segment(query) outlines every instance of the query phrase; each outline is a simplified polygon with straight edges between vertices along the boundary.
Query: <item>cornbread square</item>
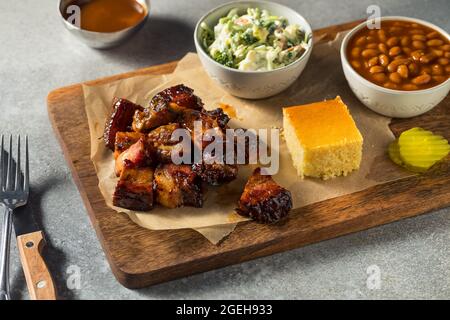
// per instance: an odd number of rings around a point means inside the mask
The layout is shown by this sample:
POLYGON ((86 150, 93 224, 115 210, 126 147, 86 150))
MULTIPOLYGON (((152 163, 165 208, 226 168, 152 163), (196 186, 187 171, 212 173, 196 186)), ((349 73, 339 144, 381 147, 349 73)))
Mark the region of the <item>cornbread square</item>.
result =
POLYGON ((283 108, 283 118, 284 136, 295 167, 300 177, 308 176, 326 179, 347 174, 359 168, 362 156, 362 150, 363 138, 349 112, 348 108, 338 95, 335 99, 306 105, 283 108))

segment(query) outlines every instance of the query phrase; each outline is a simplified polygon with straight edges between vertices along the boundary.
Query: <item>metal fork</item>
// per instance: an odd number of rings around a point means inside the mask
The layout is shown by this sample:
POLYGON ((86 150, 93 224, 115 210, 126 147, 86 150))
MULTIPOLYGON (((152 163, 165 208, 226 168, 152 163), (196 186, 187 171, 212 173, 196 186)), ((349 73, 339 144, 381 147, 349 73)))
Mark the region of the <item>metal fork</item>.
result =
POLYGON ((21 168, 20 148, 21 140, 19 135, 17 139, 17 153, 14 171, 14 161, 12 156, 13 150, 13 139, 11 134, 9 138, 9 154, 7 162, 5 157, 6 151, 4 147, 4 136, 1 134, 0 163, 0 205, 4 206, 5 210, 3 222, 0 252, 0 300, 10 300, 9 285, 9 258, 13 210, 19 207, 26 205, 29 194, 29 167, 28 144, 28 136, 25 137, 25 167, 22 173, 21 168))

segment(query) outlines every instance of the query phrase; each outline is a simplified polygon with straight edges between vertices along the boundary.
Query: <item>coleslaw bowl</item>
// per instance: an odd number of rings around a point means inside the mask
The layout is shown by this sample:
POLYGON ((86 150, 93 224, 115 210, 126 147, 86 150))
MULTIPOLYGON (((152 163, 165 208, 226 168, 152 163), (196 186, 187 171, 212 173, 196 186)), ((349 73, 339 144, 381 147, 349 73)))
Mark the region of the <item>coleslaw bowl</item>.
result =
POLYGON ((194 39, 197 53, 203 66, 210 77, 216 81, 224 90, 235 96, 250 99, 260 99, 269 97, 278 94, 286 89, 295 82, 305 68, 311 54, 313 46, 312 31, 308 22, 298 13, 294 10, 281 4, 263 1, 235 1, 219 6, 205 14, 197 23, 194 34, 194 39), (215 61, 207 52, 202 44, 200 24, 204 23, 210 27, 213 28, 220 18, 226 16, 229 11, 234 8, 238 8, 239 12, 243 12, 248 8, 253 8, 266 9, 272 14, 285 17, 291 24, 298 24, 303 30, 307 34, 311 35, 308 41, 308 47, 299 58, 290 64, 277 69, 266 71, 244 71, 225 66, 215 61))

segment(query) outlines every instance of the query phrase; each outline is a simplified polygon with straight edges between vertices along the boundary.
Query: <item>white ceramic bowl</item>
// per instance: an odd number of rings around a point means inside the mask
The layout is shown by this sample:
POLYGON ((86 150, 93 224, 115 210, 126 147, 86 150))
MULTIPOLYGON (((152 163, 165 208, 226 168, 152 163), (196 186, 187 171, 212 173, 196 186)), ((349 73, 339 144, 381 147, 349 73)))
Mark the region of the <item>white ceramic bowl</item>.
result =
MULTIPOLYGON (((341 59, 344 73, 351 89, 361 102, 369 108, 376 112, 389 117, 406 118, 413 117, 424 113, 430 110, 434 107, 446 97, 450 90, 450 78, 439 85, 427 89, 412 91, 404 91, 388 89, 366 80, 353 69, 346 56, 347 45, 349 41, 355 33, 366 26, 366 22, 363 22, 348 33, 344 39, 341 46, 341 59)), ((428 22, 419 19, 397 16, 389 16, 381 18, 381 20, 398 20, 414 22, 427 26, 438 31, 449 39, 450 37, 446 31, 428 22)))
POLYGON ((229 93, 235 96, 251 99, 257 99, 269 97, 279 93, 286 89, 300 76, 306 65, 312 51, 313 41, 312 36, 309 42, 309 47, 298 60, 287 66, 277 69, 269 71, 243 71, 227 67, 218 63, 211 58, 202 46, 200 25, 203 21, 212 28, 216 25, 219 19, 224 16, 233 8, 240 8, 243 12, 250 7, 257 7, 261 9, 266 9, 273 14, 287 18, 290 24, 297 24, 308 34, 312 34, 311 28, 307 21, 299 14, 294 10, 280 4, 262 1, 235 1, 220 6, 212 10, 203 16, 197 24, 194 34, 194 40, 198 55, 205 69, 209 75, 214 80, 229 93))

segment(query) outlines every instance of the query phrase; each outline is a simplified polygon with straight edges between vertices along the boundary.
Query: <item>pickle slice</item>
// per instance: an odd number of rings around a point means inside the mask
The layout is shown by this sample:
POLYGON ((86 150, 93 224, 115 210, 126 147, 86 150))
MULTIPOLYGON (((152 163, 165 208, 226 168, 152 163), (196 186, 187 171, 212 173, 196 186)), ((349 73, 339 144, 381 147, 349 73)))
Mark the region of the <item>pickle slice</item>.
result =
POLYGON ((388 151, 389 156, 392 161, 398 165, 403 166, 403 162, 400 156, 400 153, 398 143, 398 139, 396 139, 396 140, 389 144, 388 151))
POLYGON ((427 170, 436 163, 446 157, 450 151, 450 146, 447 140, 441 136, 433 134, 432 132, 416 127, 403 132, 398 139, 398 147, 401 160, 406 168, 415 172, 423 172, 427 170))

